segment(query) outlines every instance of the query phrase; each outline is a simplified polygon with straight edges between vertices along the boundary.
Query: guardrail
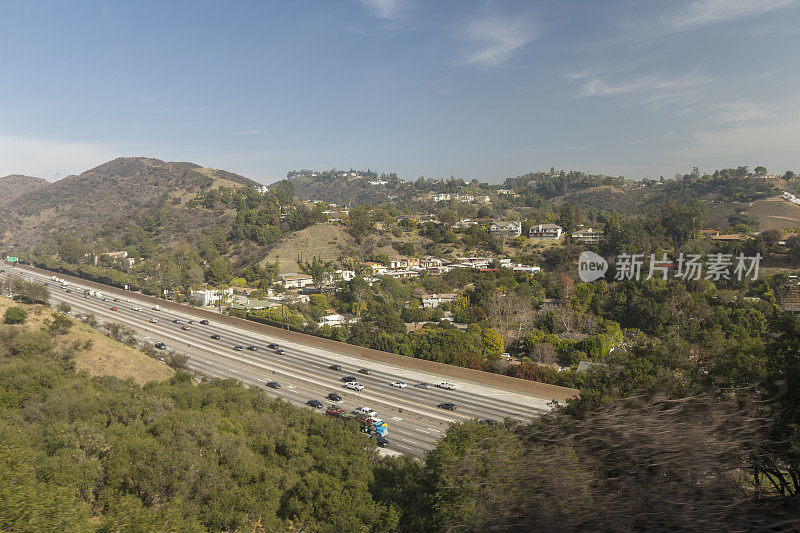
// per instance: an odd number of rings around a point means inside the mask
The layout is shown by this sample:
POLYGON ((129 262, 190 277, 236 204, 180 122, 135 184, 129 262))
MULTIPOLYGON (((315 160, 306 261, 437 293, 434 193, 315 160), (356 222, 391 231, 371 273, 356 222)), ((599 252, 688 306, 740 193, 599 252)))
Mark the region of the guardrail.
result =
POLYGON ((115 287, 58 272, 17 264, 18 268, 45 274, 56 274, 68 281, 103 291, 108 294, 126 298, 134 295, 139 300, 168 309, 215 321, 287 341, 294 342, 329 351, 414 370, 436 374, 463 381, 467 381, 547 399, 553 399, 563 403, 566 399, 579 396, 579 390, 466 368, 395 354, 275 327, 210 311, 115 287))

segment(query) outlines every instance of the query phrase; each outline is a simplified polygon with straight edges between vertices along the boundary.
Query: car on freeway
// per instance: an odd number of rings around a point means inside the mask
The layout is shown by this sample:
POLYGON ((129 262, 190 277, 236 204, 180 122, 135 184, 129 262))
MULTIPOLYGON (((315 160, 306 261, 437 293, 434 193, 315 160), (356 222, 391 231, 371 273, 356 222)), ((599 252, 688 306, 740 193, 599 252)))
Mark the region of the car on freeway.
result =
POLYGON ((450 402, 443 402, 438 405, 439 408, 451 411, 455 411, 456 409, 456 405, 450 402))
POLYGON ((281 387, 282 386, 278 383, 274 381, 272 381, 266 383, 266 386, 271 388, 274 389, 280 389, 281 387))
POLYGON ((258 349, 257 347, 253 345, 249 345, 248 347, 247 345, 247 350, 256 352, 258 349))
POLYGON ((121 301, 117 298, 114 298, 113 300, 114 302, 118 302, 121 301))
POLYGON ((360 373, 365 375, 369 375, 373 372, 369 369, 365 368, 362 368, 357 371, 360 373))
POLYGON ((323 405, 321 401, 315 400, 312 399, 307 402, 307 405, 318 409, 323 407, 323 405))
POLYGON ((380 435, 376 435, 376 444, 380 447, 384 448, 389 446, 389 441, 384 437, 380 435))
POLYGON ((448 382, 441 382, 436 385, 436 387, 444 389, 449 390, 453 390, 457 387, 453 384, 448 382))
POLYGON ((348 382, 353 382, 357 381, 358 378, 353 376, 345 376, 340 379, 340 381, 347 383, 348 382))
POLYGON ((118 311, 118 308, 113 306, 109 308, 111 309, 109 310, 114 311, 118 311))
POLYGON ((337 364, 334 364, 329 366, 329 369, 337 371, 341 371, 341 365, 337 364))
POLYGON ((187 323, 189 324, 193 324, 196 323, 192 320, 188 320, 187 323))
POLYGON ((401 381, 396 381, 392 383, 391 382, 391 386, 398 388, 406 388, 407 386, 407 384, 405 382, 401 381))
POLYGON ((155 318, 151 318, 150 321, 150 323, 157 323, 157 319, 155 318))
POLYGON ((107 298, 102 298, 103 303, 104 302, 108 302, 110 300, 107 298))
POLYGON ((85 299, 89 299, 91 297, 87 294, 85 294, 84 297, 85 299))
POLYGON ((334 402, 338 402, 342 400, 342 397, 338 394, 333 392, 329 394, 328 393, 327 399, 328 399, 334 402))
POLYGON ((201 320, 199 323, 203 325, 209 325, 209 321, 207 320, 201 320))
POLYGON ((370 408, 364 407, 356 407, 358 408, 354 409, 354 413, 358 415, 369 416, 371 417, 377 415, 376 411, 370 408))
POLYGON ((180 324, 180 320, 176 319, 172 320, 172 322, 176 324, 180 324))
POLYGON ((280 355, 286 354, 284 353, 286 352, 282 349, 281 349, 274 350, 274 353, 280 355))
POLYGON ((188 325, 182 325, 180 328, 181 330, 188 331, 190 329, 188 325))
POLYGON ((72 292, 69 288, 68 290, 67 288, 66 293, 71 293, 72 292))
POLYGON ((431 386, 429 384, 422 382, 416 384, 415 387, 423 389, 430 389, 431 386))
POLYGON ((213 334, 209 337, 212 339, 219 340, 221 338, 220 335, 216 334, 213 334))
POLYGON ((166 349, 166 344, 163 342, 159 341, 154 344, 155 348, 160 349, 166 349))
POLYGON ((353 390, 360 391, 364 389, 364 385, 361 384, 355 381, 351 381, 353 382, 346 382, 344 386, 349 389, 353 390))
POLYGON ((243 346, 239 345, 234 345, 232 350, 241 351, 243 350, 243 346))
POLYGON ((141 308, 137 306, 133 306, 131 309, 131 310, 136 311, 141 311, 141 308))
POLYGON ((275 350, 279 348, 279 345, 275 343, 270 343, 268 346, 269 349, 275 350))

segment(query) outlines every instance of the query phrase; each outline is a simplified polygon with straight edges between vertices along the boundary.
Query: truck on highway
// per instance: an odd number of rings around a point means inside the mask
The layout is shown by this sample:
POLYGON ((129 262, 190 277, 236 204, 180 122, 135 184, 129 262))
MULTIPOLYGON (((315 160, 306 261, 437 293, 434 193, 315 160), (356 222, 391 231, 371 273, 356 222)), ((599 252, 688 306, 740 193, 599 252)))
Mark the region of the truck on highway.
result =
POLYGON ((155 305, 151 308, 155 311, 160 311, 161 309, 162 308, 158 305, 155 305))

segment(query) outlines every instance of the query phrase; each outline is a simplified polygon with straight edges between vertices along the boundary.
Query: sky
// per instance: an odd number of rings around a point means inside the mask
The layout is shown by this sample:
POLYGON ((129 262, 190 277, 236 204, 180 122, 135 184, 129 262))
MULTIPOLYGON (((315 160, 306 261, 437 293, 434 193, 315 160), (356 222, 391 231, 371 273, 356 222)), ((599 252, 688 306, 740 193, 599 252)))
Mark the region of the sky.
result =
POLYGON ((550 167, 640 178, 740 166, 764 166, 774 173, 800 169, 800 0, 507 0, 378 0, 77 2, 0 0, 0 160, 0 175, 19 173, 56 180, 121 156, 148 156, 170 161, 187 161, 238 173, 265 184, 280 180, 292 169, 371 169, 407 178, 452 176, 494 182, 550 167))

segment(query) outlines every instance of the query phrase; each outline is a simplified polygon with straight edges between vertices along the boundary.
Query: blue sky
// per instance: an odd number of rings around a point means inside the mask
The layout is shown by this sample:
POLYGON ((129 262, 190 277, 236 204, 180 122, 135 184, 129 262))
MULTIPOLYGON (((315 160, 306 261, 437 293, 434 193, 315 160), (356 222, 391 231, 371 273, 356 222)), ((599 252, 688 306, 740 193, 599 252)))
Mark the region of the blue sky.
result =
POLYGON ((79 172, 120 155, 140 155, 227 169, 266 183, 282 178, 290 169, 371 168, 408 178, 457 176, 492 181, 550 167, 643 177, 742 165, 763 165, 775 173, 800 167, 800 0, 578 1, 377 0, 81 2, 0 0, 0 76, 0 174, 21 173, 55 179, 79 172))

